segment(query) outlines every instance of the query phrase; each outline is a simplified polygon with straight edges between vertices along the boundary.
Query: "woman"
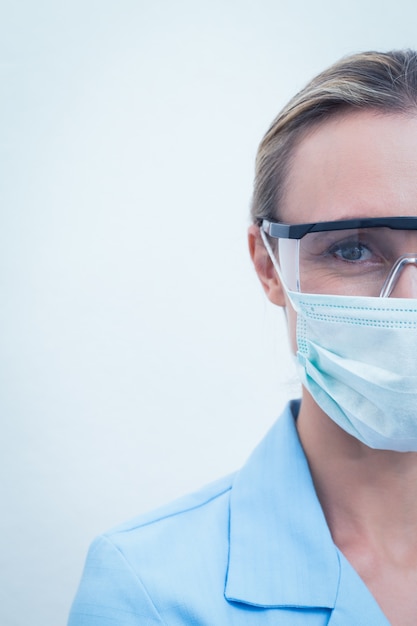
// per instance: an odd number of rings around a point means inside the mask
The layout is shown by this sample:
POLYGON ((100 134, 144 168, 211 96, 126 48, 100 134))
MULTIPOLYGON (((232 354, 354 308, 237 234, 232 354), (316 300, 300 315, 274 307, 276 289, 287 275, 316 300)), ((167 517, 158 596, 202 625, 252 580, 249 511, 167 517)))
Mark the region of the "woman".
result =
POLYGON ((141 517, 102 536, 92 546, 70 617, 69 626, 100 624, 137 625, 313 625, 350 626, 415 625, 417 621, 417 85, 417 53, 410 51, 386 53, 366 53, 348 57, 318 76, 284 108, 264 137, 258 154, 249 243, 252 259, 266 294, 275 305, 285 308, 291 340, 303 385, 301 403, 293 401, 239 472, 155 513, 141 517))

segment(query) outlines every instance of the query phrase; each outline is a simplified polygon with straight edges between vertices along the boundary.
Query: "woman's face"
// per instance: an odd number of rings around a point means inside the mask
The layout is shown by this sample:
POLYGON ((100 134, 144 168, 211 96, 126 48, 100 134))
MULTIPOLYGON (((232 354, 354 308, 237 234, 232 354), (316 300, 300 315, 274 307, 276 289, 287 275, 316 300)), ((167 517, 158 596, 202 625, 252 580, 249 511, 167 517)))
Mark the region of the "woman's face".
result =
MULTIPOLYGON (((314 129, 302 139, 295 150, 280 211, 280 220, 289 223, 303 223, 369 217, 400 216, 417 216, 417 115, 410 116, 379 114, 369 111, 348 114, 336 117, 314 129)), ((249 234, 250 249, 259 277, 271 302, 287 308, 287 316, 292 345, 295 351, 295 314, 276 275, 264 253, 258 229, 251 227, 249 234)), ((417 268, 411 264, 402 274, 395 288, 397 297, 417 297, 417 268)), ((417 253, 417 249, 407 251, 417 253)))

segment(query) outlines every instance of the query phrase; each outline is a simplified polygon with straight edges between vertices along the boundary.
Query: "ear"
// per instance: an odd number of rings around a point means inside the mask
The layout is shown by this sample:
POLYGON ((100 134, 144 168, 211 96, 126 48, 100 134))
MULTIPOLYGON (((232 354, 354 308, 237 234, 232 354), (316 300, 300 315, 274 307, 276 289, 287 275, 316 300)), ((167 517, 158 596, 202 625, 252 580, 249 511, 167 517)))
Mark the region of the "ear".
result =
POLYGON ((286 306, 285 291, 262 240, 261 234, 258 226, 253 224, 249 227, 248 234, 248 241, 250 254, 256 271, 265 292, 270 301, 275 305, 284 307, 286 306))

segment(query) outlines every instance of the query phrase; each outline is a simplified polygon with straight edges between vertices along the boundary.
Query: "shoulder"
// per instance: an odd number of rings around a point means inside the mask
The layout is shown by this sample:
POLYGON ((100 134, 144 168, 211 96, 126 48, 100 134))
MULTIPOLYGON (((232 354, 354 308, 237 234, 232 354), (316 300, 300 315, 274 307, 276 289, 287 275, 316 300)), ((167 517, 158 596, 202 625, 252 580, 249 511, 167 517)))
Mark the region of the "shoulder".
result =
MULTIPOLYGON (((287 410, 257 447, 241 470, 155 511, 137 517, 101 535, 91 546, 80 586, 73 605, 69 626, 123 626, 166 625, 173 626, 219 624, 235 624, 253 626, 275 624, 297 626, 304 624, 305 614, 289 608, 279 591, 288 587, 287 574, 295 552, 288 548, 288 530, 294 524, 290 512, 292 502, 308 469, 300 454, 292 412, 287 410)), ((323 625, 323 613, 317 613, 317 620, 309 623, 323 625)), ((297 499, 296 520, 299 511, 297 499)))
POLYGON ((198 491, 177 500, 152 512, 137 517, 105 533, 102 538, 112 544, 130 564, 135 571, 139 572, 145 569, 148 574, 151 567, 159 568, 163 562, 167 575, 171 566, 177 573, 179 566, 184 572, 188 568, 191 574, 198 565, 198 561, 205 561, 207 567, 207 550, 209 550, 210 560, 223 555, 222 563, 227 557, 230 494, 233 482, 233 474, 208 485, 198 491))
POLYGON ((189 611, 197 597, 213 597, 213 586, 219 585, 214 594, 223 597, 224 573, 227 567, 229 514, 229 498, 234 476, 228 476, 209 485, 196 492, 147 514, 139 516, 103 534, 94 541, 89 551, 81 583, 72 608, 69 626, 101 624, 164 624, 164 614, 171 607, 176 607, 176 614, 189 611), (140 621, 140 616, 146 616, 147 622, 140 621))

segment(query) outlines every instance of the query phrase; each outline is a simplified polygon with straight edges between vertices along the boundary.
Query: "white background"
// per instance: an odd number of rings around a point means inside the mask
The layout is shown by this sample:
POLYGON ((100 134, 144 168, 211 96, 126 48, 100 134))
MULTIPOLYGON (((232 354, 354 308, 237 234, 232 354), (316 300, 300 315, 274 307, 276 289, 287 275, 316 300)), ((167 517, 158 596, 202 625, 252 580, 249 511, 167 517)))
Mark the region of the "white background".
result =
POLYGON ((0 408, 1 424, 0 455, 0 622, 2 626, 53 626, 64 624, 81 572, 88 545, 97 533, 238 468, 277 416, 288 398, 297 394, 282 313, 268 306, 248 260, 246 237, 255 152, 264 130, 287 99, 316 73, 346 53, 372 48, 417 47, 417 3, 413 0, 386 1, 188 0, 1 0, 0 5, 0 408))

